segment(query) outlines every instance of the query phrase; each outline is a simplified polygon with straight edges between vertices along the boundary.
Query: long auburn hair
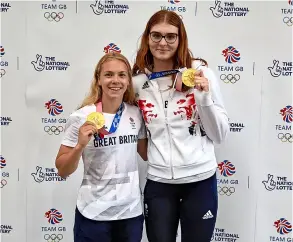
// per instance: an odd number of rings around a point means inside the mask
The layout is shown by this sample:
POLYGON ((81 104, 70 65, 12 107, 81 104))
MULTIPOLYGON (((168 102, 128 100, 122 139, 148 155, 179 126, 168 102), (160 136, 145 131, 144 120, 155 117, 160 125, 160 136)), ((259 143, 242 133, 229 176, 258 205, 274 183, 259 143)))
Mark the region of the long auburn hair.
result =
POLYGON ((101 58, 97 64, 94 72, 94 76, 91 84, 89 93, 88 94, 84 99, 81 104, 78 108, 79 109, 85 106, 94 104, 101 98, 103 93, 101 87, 98 83, 102 68, 103 64, 108 61, 113 60, 118 60, 123 62, 127 67, 127 72, 129 80, 129 84, 126 91, 125 92, 123 97, 123 101, 127 103, 132 105, 135 104, 135 95, 134 91, 133 86, 131 71, 131 67, 129 62, 125 56, 119 53, 113 52, 109 52, 111 53, 106 54, 101 58))
MULTIPOLYGON (((151 28, 155 25, 161 23, 166 23, 174 26, 178 28, 178 32, 179 44, 176 53, 175 53, 173 62, 174 64, 173 68, 176 69, 185 67, 187 68, 191 68, 192 60, 200 60, 204 65, 208 65, 206 61, 200 58, 194 58, 192 53, 188 47, 188 40, 186 31, 183 23, 180 17, 175 12, 166 10, 161 10, 152 15, 147 23, 146 27, 142 35, 141 42, 139 49, 136 56, 135 62, 133 66, 132 73, 134 76, 141 73, 145 73, 145 68, 151 71, 154 65, 153 56, 149 48, 149 36, 151 28)), ((190 89, 183 84, 183 90, 187 90, 190 89)), ((173 75, 173 80, 174 82, 175 75, 173 75)))

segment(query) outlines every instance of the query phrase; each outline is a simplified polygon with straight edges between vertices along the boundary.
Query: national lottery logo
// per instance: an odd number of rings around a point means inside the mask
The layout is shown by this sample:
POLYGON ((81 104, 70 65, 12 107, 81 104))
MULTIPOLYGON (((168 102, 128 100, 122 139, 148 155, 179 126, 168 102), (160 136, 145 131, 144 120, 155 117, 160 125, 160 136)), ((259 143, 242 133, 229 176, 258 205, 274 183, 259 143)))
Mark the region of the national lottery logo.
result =
POLYGON ((39 166, 36 166, 36 171, 32 173, 31 174, 35 182, 40 183, 44 181, 49 182, 56 182, 65 181, 67 180, 63 178, 58 175, 58 173, 55 168, 43 168, 39 166))
POLYGON ((2 224, 0 226, 0 234, 9 234, 13 229, 12 225, 2 224))
POLYGON ((240 182, 236 179, 231 179, 235 174, 236 173, 236 169, 234 165, 228 160, 224 160, 224 161, 218 164, 218 170, 220 174, 223 178, 217 179, 218 187, 217 186, 218 194, 222 196, 227 195, 225 196, 230 196, 236 192, 236 185, 240 184, 238 183, 240 182))
POLYGON ((215 228, 212 236, 211 241, 226 241, 237 242, 239 238, 240 240, 239 234, 235 233, 231 233, 229 230, 229 232, 222 228, 215 228))
POLYGON ((107 54, 111 52, 121 53, 121 49, 115 44, 113 43, 112 43, 108 44, 108 45, 104 47, 104 52, 107 54))
POLYGON ((102 1, 100 0, 96 0, 95 3, 91 4, 90 5, 91 8, 94 14, 98 15, 105 14, 124 14, 129 10, 129 6, 130 5, 124 4, 119 1, 116 5, 114 0, 106 0, 102 1))
POLYGON ((292 74, 292 61, 284 61, 276 60, 276 59, 272 61, 272 65, 268 67, 269 73, 270 71, 271 76, 275 77, 286 76, 291 76, 292 74))
POLYGON ((2 117, 4 116, 0 117, 1 125, 2 126, 10 126, 8 125, 12 122, 12 118, 10 117, 2 117))
POLYGON ((53 208, 51 209, 45 213, 45 217, 48 219, 48 223, 52 224, 55 225, 53 224, 58 224, 62 222, 63 218, 62 214, 57 209, 53 208))
POLYGON ((8 12, 8 11, 11 7, 10 3, 6 2, 5 4, 5 2, 1 2, 0 5, 0 12, 3 13, 8 12))
POLYGON ((70 65, 68 61, 61 61, 56 59, 56 57, 50 57, 46 56, 43 60, 43 56, 41 54, 37 54, 36 56, 36 60, 35 61, 31 61, 31 63, 36 71, 45 71, 43 70, 50 71, 66 71, 67 69, 70 65))
POLYGON ((245 17, 249 11, 250 11, 248 7, 244 6, 240 6, 240 5, 234 2, 228 1, 221 2, 220 0, 215 0, 214 5, 210 7, 210 10, 215 18, 228 17, 245 17))
POLYGON ((281 218, 277 220, 274 223, 274 227, 276 227, 277 232, 282 235, 284 235, 289 234, 292 230, 292 226, 290 222, 286 219, 285 218, 281 218))
POLYGON ((236 122, 229 119, 230 132, 238 133, 242 132, 244 128, 245 128, 244 123, 240 122, 236 122))
POLYGON ((267 191, 271 191, 270 192, 275 190, 284 191, 292 191, 292 185, 293 185, 292 181, 290 181, 289 182, 288 177, 276 176, 275 178, 274 175, 270 174, 268 174, 266 179, 262 181, 262 183, 267 191))
POLYGON ((42 168, 38 166, 36 167, 36 171, 35 173, 31 173, 31 174, 33 177, 35 181, 39 183, 44 181, 45 177, 45 175, 42 171, 42 168))
POLYGON ((293 112, 292 107, 291 105, 288 105, 279 110, 279 115, 281 116, 283 123, 284 124, 277 124, 276 123, 275 128, 277 132, 277 139, 284 143, 288 143, 289 144, 293 142, 292 131, 293 112))

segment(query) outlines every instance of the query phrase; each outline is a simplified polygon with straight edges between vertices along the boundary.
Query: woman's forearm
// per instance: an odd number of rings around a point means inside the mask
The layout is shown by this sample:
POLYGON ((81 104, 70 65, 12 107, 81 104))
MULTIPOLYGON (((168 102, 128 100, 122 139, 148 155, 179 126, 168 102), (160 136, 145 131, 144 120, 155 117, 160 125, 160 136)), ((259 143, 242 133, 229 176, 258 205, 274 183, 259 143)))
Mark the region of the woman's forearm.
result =
POLYGON ((71 174, 77 169, 79 161, 83 151, 84 147, 83 147, 78 144, 73 148, 66 147, 66 149, 70 149, 69 152, 62 154, 56 159, 56 167, 58 170, 58 175, 62 177, 63 178, 65 178, 71 174))

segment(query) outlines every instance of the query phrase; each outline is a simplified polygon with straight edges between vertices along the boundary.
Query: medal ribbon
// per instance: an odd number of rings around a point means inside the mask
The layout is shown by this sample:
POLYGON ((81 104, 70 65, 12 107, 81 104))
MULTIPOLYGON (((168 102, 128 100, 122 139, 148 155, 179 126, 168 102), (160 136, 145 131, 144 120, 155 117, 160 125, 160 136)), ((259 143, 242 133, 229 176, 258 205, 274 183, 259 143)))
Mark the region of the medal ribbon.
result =
POLYGON ((174 86, 177 91, 181 91, 182 89, 182 75, 179 73, 181 73, 187 68, 182 68, 180 69, 170 70, 157 72, 151 73, 152 74, 148 75, 148 79, 151 80, 173 74, 177 74, 175 78, 175 81, 173 87, 174 89, 174 86))
MULTIPOLYGON (((117 129, 119 125, 122 114, 124 107, 124 103, 122 102, 118 109, 118 110, 115 115, 110 128, 108 132, 104 127, 99 130, 99 133, 94 135, 95 139, 103 139, 105 135, 111 134, 115 132, 116 132, 117 129)), ((96 105, 96 111, 102 113, 102 103, 100 100, 96 105)))
POLYGON ((178 70, 171 70, 156 72, 154 72, 149 75, 148 74, 148 79, 151 80, 162 77, 180 72, 179 68, 178 70))

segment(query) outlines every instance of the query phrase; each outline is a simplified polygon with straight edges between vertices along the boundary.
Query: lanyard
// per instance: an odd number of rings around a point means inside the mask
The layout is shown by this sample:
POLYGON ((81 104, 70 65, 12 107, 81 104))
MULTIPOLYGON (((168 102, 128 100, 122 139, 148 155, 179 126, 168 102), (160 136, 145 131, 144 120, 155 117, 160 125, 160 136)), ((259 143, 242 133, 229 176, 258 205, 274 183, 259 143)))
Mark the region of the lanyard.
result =
POLYGON ((149 75, 148 74, 148 79, 151 80, 173 74, 177 74, 175 78, 175 80, 173 86, 176 90, 181 92, 182 90, 182 79, 180 74, 178 73, 181 73, 188 68, 179 68, 181 69, 168 70, 166 71, 154 72, 149 75))
POLYGON ((179 68, 178 70, 170 70, 166 71, 154 72, 149 75, 148 74, 148 79, 151 80, 162 77, 180 72, 179 68))

